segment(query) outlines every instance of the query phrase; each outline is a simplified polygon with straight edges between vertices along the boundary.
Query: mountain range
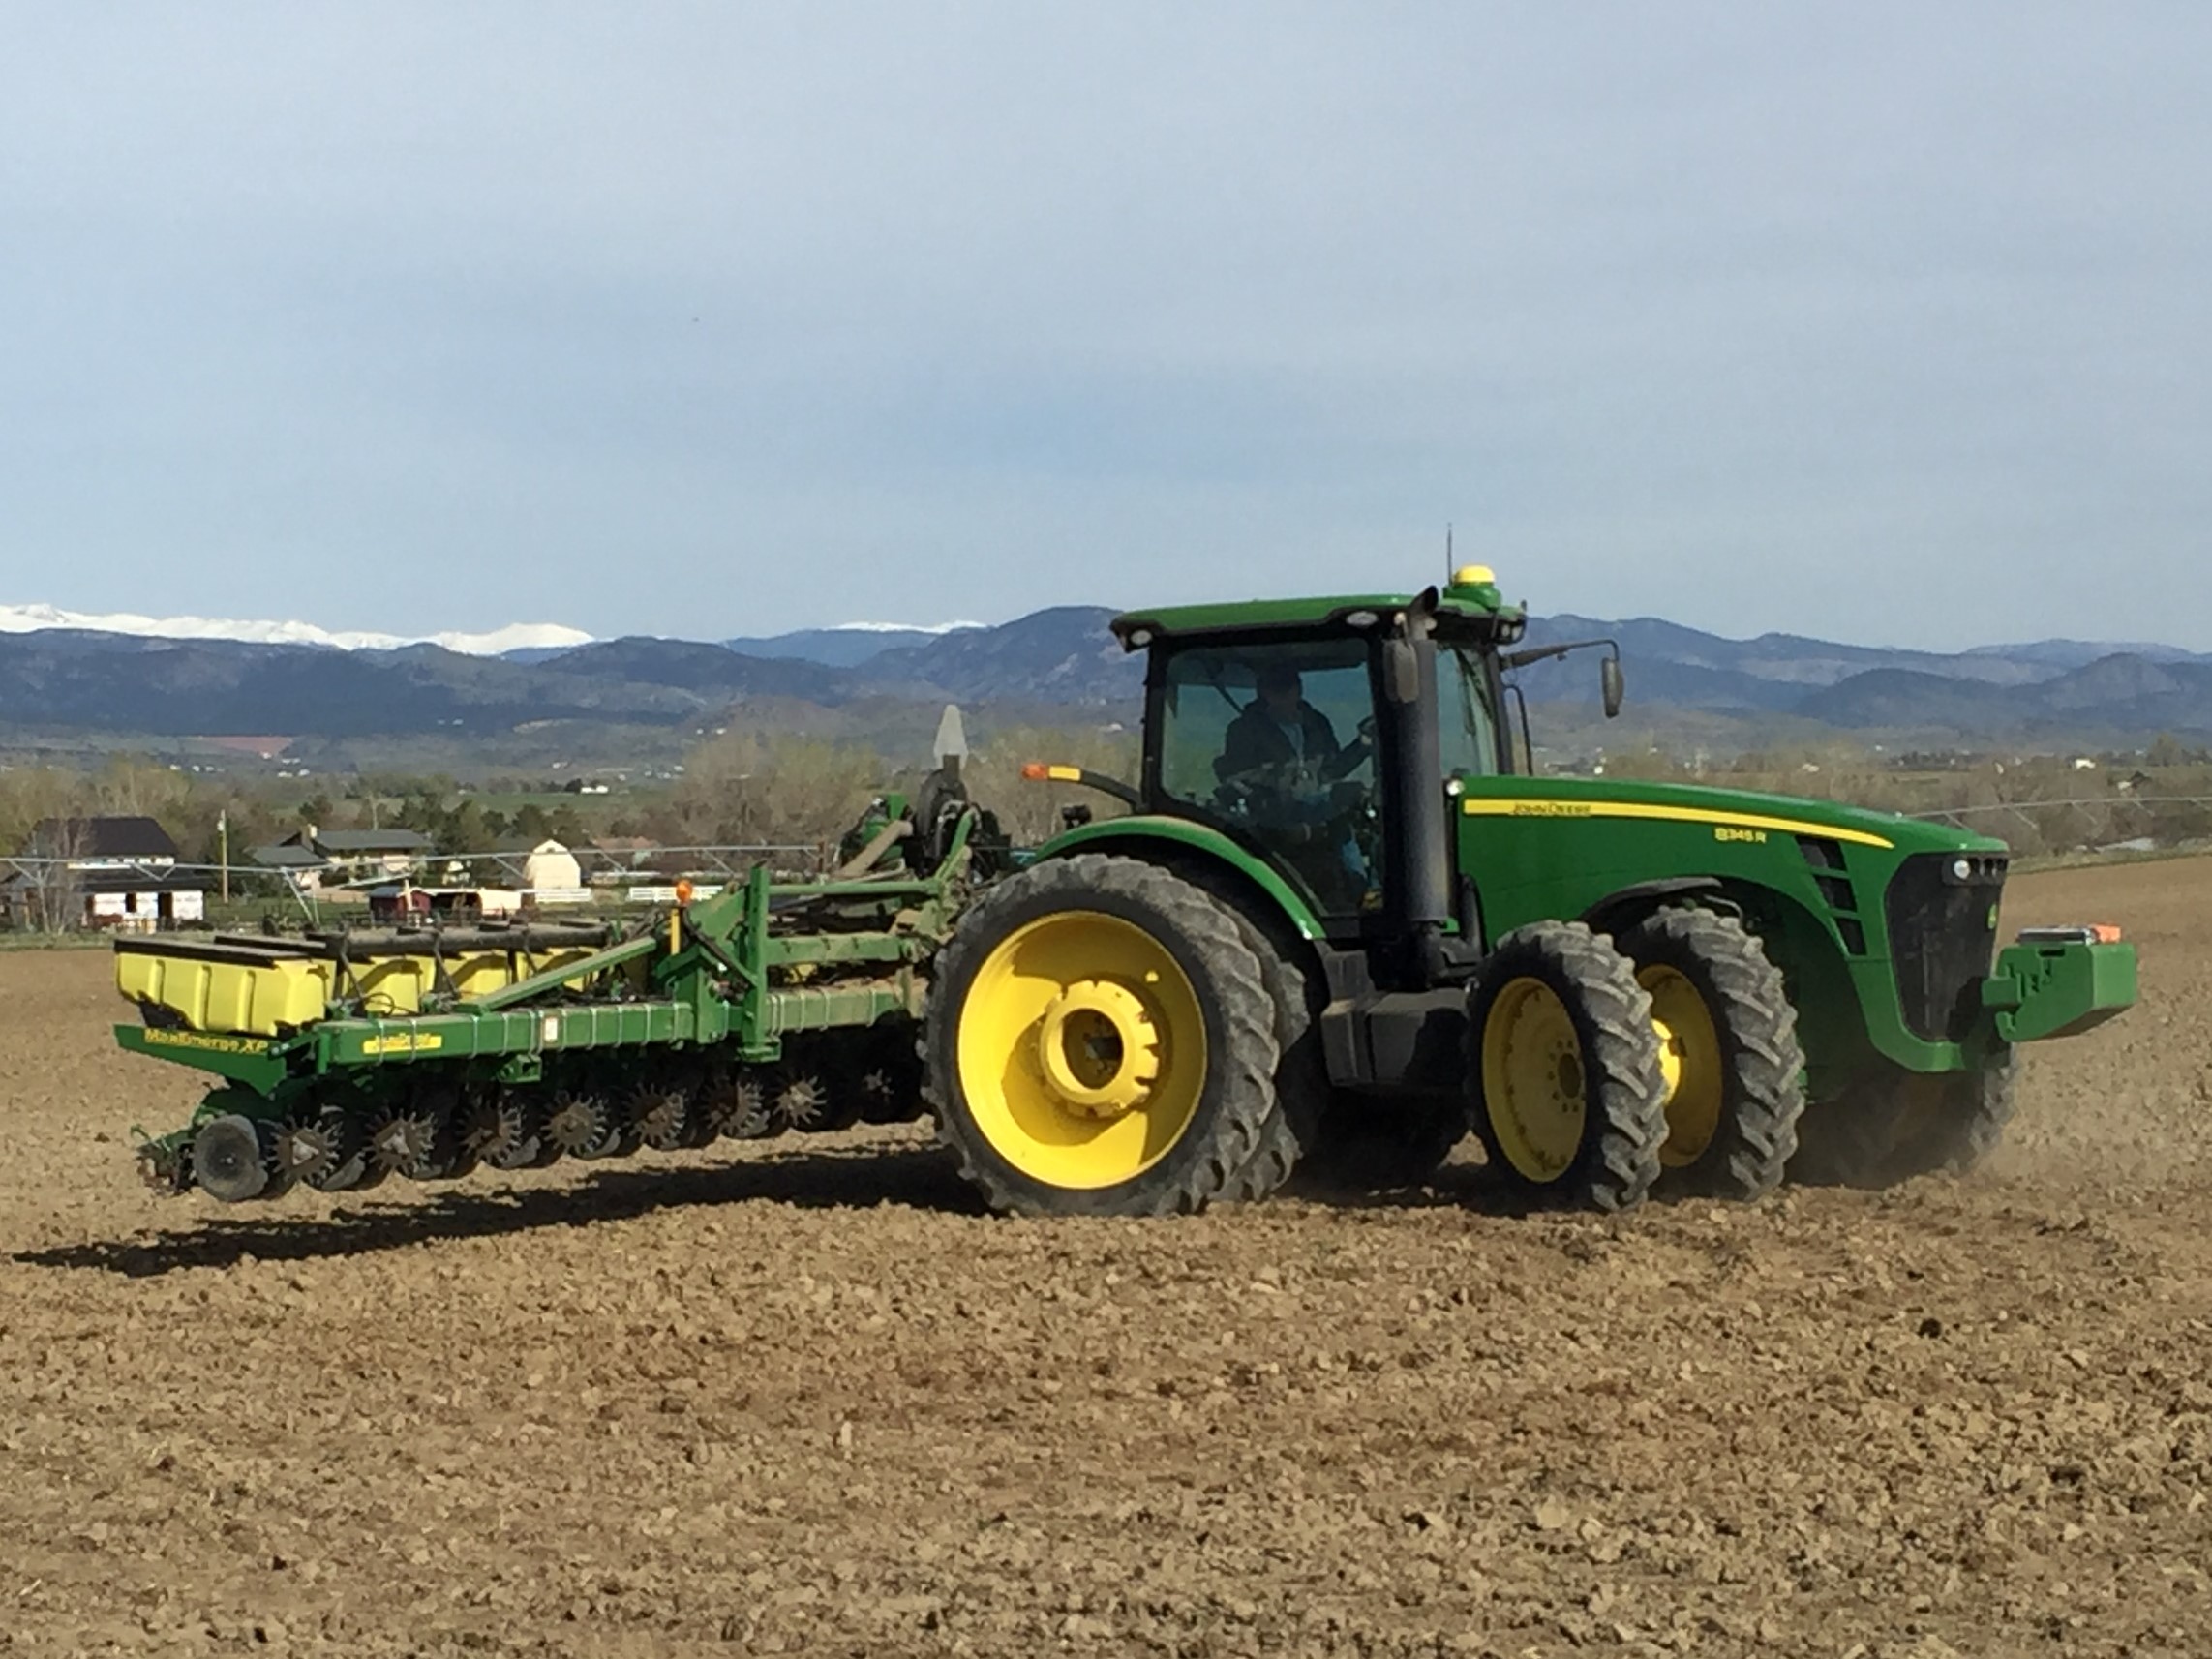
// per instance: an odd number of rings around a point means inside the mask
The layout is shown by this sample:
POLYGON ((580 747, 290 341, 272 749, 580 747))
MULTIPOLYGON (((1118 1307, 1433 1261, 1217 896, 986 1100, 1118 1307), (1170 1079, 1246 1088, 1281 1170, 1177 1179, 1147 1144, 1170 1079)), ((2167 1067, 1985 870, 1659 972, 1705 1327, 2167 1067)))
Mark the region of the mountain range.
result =
POLYGON ((156 618, 131 613, 80 613, 43 604, 0 605, 0 634, 51 631, 88 631, 174 640, 202 639, 265 644, 318 645, 345 649, 389 649, 411 644, 431 643, 461 654, 547 653, 588 642, 592 637, 582 630, 553 623, 516 623, 486 632, 442 632, 422 636, 401 636, 365 631, 334 632, 307 622, 180 617, 156 618))
MULTIPOLYGON (((1604 636, 1620 641, 1633 708, 1698 711, 1731 717, 1753 731, 1772 722, 1888 736, 1924 747, 1996 744, 2129 746, 2162 732, 2198 736, 2212 732, 2212 656, 2160 645, 2116 645, 2056 639, 1942 653, 1853 646, 1783 633, 1736 641, 1651 618, 1614 622, 1561 614, 1530 620, 1530 645, 1604 636)), ((1596 673, 1586 661, 1573 657, 1533 665, 1518 677, 1532 703, 1594 702, 1596 673)))
MULTIPOLYGON (((290 623, 248 624, 271 637, 166 636, 136 628, 22 627, 41 608, 0 608, 0 732, 98 733, 174 737, 270 733, 336 739, 430 734, 475 741, 554 721, 688 729, 738 708, 855 711, 845 726, 865 731, 876 708, 956 701, 1061 719, 1127 718, 1140 695, 1141 666, 1109 637, 1106 608, 1068 605, 991 626, 856 626, 707 643, 649 637, 577 641, 531 637, 496 654, 434 643, 366 643, 382 637, 331 634, 295 643, 290 623)), ((1661 729, 1671 709, 1736 724, 1746 746, 1779 726, 1874 733, 1933 744, 2138 742, 2158 731, 2212 736, 2212 657, 2167 647, 2050 640, 1950 653, 1899 650, 1776 634, 1737 641, 1654 618, 1614 621, 1561 614, 1531 621, 1529 644, 1598 636, 1620 641, 1640 723, 1661 729)), ((1595 665, 1584 655, 1530 667, 1521 678, 1531 702, 1585 706, 1595 701, 1595 665)), ((516 630, 498 630, 470 642, 504 641, 516 630)))

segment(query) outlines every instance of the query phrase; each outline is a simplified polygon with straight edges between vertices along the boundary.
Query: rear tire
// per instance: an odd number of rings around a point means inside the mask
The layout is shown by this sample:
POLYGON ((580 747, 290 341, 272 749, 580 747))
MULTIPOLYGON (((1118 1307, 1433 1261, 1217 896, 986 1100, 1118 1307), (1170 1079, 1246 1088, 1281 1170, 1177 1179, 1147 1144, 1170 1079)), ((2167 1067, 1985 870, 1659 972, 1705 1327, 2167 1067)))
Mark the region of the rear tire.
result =
POLYGON ((1666 1108, 1670 1132, 1661 1152, 1663 1189, 1737 1200, 1756 1199, 1778 1187, 1797 1145, 1805 1064, 1784 980, 1757 939, 1735 919, 1698 908, 1672 908, 1656 912, 1616 937, 1616 946, 1633 961, 1639 982, 1652 999, 1672 1085, 1666 1108))
POLYGON ((1195 1212, 1226 1193, 1253 1157, 1275 1100, 1276 1009, 1261 969, 1228 911, 1204 890, 1160 867, 1127 857, 1082 854, 1035 864, 995 884, 964 916, 940 959, 924 1023, 925 1091, 936 1114, 939 1137, 992 1209, 1008 1213, 1137 1216, 1195 1212))
POLYGON ((1471 992, 1469 1026, 1470 1071, 1477 1098, 1472 1119, 1494 1165, 1530 1199, 1547 1205, 1620 1211, 1643 1201, 1661 1173, 1659 1152, 1668 1134, 1660 1043, 1651 1020, 1651 1002, 1626 956, 1582 922, 1540 921, 1508 933, 1486 960, 1471 992))

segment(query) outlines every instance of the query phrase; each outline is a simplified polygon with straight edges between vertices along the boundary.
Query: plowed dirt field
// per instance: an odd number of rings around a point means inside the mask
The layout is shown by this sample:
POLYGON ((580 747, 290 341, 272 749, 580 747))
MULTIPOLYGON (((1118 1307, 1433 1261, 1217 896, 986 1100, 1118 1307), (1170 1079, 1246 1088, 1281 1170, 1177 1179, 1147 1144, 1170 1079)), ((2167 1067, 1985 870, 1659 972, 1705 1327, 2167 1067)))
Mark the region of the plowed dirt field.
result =
POLYGON ((877 1131, 691 1157, 239 1209, 145 1196, 130 1172, 127 1129, 181 1122, 197 1092, 185 1072, 113 1052, 106 958, 89 951, 0 957, 0 1653, 258 1651, 346 1654, 1182 1653, 2212 1654, 2212 860, 2037 876, 2016 882, 2006 920, 2118 920, 2144 950, 2144 1005, 2095 1034, 2033 1053, 2018 1130, 1991 1170, 1874 1193, 1804 1189, 1748 1208, 1659 1203, 1626 1219, 1509 1217, 1473 1165, 1392 1202, 1285 1200, 1167 1223, 1003 1222, 982 1216, 918 1132, 877 1131))

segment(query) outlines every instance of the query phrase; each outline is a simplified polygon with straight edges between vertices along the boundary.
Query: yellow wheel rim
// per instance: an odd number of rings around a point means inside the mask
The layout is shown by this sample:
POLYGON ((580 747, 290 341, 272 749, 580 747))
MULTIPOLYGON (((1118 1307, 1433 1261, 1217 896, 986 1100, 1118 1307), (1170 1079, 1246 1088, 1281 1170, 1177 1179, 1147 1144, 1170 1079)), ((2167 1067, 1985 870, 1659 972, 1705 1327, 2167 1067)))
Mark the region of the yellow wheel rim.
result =
POLYGON ((1544 981, 1527 977, 1508 981, 1493 1004, 1482 1034, 1482 1077, 1485 1113, 1500 1150, 1516 1173, 1541 1185, 1558 1180, 1573 1165, 1583 1142, 1588 1113, 1587 1083, 1579 1036, 1563 1000, 1544 981))
POLYGON ((1668 1091, 1665 1109, 1670 1133, 1659 1154, 1665 1167, 1682 1167, 1694 1163, 1709 1149, 1721 1122, 1724 1095, 1724 1065, 1718 1030, 1707 1003, 1692 980, 1673 967, 1654 965, 1640 970, 1636 979, 1652 998, 1652 1023, 1660 1043, 1662 1068, 1668 1091))
POLYGON ((1150 933, 1131 921, 1100 913, 1063 911, 1016 928, 990 950, 970 983, 958 1016, 955 1059, 969 1116, 994 1151, 1021 1174, 1062 1189, 1096 1190, 1130 1180, 1158 1162, 1181 1138, 1197 1114, 1207 1069, 1206 1038, 1200 1002, 1175 956, 1150 933))

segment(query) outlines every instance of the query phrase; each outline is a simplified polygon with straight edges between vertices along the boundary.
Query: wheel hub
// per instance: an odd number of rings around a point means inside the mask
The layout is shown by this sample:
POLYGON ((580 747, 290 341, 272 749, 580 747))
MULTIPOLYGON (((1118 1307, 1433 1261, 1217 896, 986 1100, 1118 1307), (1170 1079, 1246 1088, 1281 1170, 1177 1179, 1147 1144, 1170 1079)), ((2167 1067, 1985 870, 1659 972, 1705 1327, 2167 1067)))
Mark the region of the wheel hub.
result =
POLYGON ((1087 980, 1066 986, 1046 1007, 1039 1023, 1035 1055, 1046 1085, 1066 1108, 1081 1116, 1108 1120, 1139 1107, 1148 1099, 1160 1071, 1160 1033, 1142 999, 1123 985, 1108 980, 1087 980))
POLYGON ((1561 1106, 1566 1102, 1579 1102, 1583 1097, 1584 1076, 1579 1055, 1567 1048, 1555 1056, 1555 1106, 1561 1106))

